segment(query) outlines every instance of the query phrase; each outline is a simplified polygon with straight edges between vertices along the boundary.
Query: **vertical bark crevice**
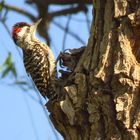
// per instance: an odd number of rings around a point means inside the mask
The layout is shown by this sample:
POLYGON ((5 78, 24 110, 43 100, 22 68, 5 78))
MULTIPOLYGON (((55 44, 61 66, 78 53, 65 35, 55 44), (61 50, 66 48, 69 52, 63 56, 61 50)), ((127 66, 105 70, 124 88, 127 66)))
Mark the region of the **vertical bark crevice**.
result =
POLYGON ((59 132, 63 135, 66 140, 94 140, 98 139, 105 140, 111 140, 109 139, 119 140, 140 139, 139 129, 140 131, 140 105, 139 101, 140 97, 139 95, 140 89, 140 72, 139 55, 140 48, 139 35, 140 35, 138 31, 140 26, 140 17, 139 7, 134 5, 140 2, 136 0, 132 1, 126 0, 122 1, 118 0, 94 0, 94 19, 91 28, 91 34, 87 46, 78 60, 77 63, 68 75, 67 80, 64 78, 60 79, 65 83, 61 88, 61 92, 64 96, 64 98, 53 103, 49 102, 47 107, 51 113, 50 115, 55 126, 59 132))

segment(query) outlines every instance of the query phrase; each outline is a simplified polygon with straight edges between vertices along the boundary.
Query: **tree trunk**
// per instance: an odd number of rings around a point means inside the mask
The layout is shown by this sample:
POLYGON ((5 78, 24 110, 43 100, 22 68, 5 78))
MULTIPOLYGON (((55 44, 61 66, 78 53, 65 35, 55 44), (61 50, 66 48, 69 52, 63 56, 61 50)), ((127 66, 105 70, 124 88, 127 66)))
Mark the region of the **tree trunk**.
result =
POLYGON ((58 92, 65 95, 65 98, 55 102, 48 102, 47 107, 50 112, 50 117, 55 127, 63 136, 65 140, 118 140, 140 139, 140 63, 140 23, 140 0, 94 0, 93 3, 94 7, 93 12, 93 17, 94 17, 91 28, 91 32, 88 44, 81 57, 79 55, 79 62, 67 79, 62 76, 61 80, 66 83, 60 87, 58 92))

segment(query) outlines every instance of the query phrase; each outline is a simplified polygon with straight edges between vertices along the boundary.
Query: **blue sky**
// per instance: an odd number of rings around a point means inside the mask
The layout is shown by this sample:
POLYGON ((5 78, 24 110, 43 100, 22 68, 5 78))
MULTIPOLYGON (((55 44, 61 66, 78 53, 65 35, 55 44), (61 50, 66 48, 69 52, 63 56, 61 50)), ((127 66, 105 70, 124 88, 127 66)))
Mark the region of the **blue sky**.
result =
MULTIPOLYGON (((0 112, 1 110, 0 119, 0 140, 24 140, 28 139, 33 140, 55 140, 57 139, 62 140, 62 138, 55 130, 49 119, 49 114, 42 104, 45 103, 44 98, 40 97, 36 89, 23 90, 18 85, 12 84, 15 80, 10 73, 6 78, 0 80, 0 112)), ((17 50, 16 46, 10 36, 7 32, 2 24, 0 22, 0 28, 1 32, 0 37, 0 66, 6 58, 10 51, 12 55, 12 59, 18 73, 18 79, 22 80, 23 79, 32 85, 30 78, 28 78, 22 61, 22 54, 21 50, 17 50)), ((75 20, 71 21, 70 29, 77 33, 85 42, 85 45, 88 40, 89 34, 86 23, 82 21, 85 20, 85 16, 81 13, 76 15, 72 15, 73 19, 79 19, 79 21, 75 20)), ((53 24, 51 24, 49 32, 51 36, 53 42, 51 45, 56 57, 62 49, 62 44, 63 40, 64 32, 53 24)), ((6 23, 10 31, 11 31, 13 25, 17 22, 24 21, 29 23, 33 23, 27 18, 14 12, 9 12, 7 18, 6 23)), ((25 4, 23 0, 6 0, 5 2, 9 4, 17 6, 31 12, 35 15, 37 15, 35 8, 36 7, 32 8, 26 4, 25 4)), ((80 47, 84 44, 82 44, 69 35, 68 34, 66 41, 66 48, 75 48, 80 47)), ((62 25, 66 25, 67 19, 66 17, 58 17, 60 18, 53 19, 62 25)), ((61 9, 61 7, 51 6, 51 10, 55 11, 57 9, 61 9)), ((91 6, 90 11, 88 15, 91 21, 91 6)))

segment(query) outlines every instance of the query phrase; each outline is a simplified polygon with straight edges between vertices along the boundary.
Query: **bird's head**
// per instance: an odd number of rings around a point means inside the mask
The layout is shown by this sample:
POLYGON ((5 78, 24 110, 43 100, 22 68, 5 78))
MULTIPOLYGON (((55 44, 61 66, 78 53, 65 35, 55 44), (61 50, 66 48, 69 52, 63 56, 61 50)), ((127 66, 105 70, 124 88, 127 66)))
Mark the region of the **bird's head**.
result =
POLYGON ((21 48, 20 43, 21 43, 28 38, 29 39, 33 40, 35 36, 36 30, 38 25, 41 21, 41 19, 38 20, 38 21, 31 25, 27 24, 28 23, 22 22, 16 23, 13 27, 12 33, 12 37, 16 45, 20 46, 21 48))

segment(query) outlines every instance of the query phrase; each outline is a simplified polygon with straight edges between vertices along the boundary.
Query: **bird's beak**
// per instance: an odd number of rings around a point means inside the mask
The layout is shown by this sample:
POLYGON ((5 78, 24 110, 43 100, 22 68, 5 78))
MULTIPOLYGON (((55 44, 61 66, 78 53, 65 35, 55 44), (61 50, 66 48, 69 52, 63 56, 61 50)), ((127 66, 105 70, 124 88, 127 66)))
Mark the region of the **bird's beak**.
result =
POLYGON ((30 32, 32 33, 32 36, 35 36, 36 31, 38 26, 42 19, 39 19, 38 21, 32 24, 30 28, 30 32))

